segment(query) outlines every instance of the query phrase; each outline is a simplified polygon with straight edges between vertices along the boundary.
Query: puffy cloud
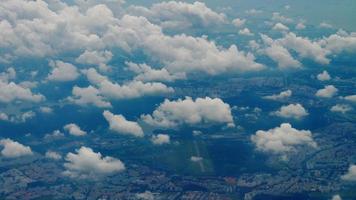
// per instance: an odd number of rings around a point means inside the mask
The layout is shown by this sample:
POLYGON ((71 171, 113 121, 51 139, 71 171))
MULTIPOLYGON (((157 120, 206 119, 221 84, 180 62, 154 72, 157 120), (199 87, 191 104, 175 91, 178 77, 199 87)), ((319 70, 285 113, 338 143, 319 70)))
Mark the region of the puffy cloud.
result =
POLYGON ((333 112, 340 112, 344 114, 345 113, 352 110, 352 107, 348 105, 344 104, 337 104, 333 106, 330 110, 333 112))
POLYGON ((266 48, 264 51, 264 53, 268 56, 274 61, 278 63, 278 67, 282 69, 295 68, 299 68, 301 67, 301 63, 297 60, 294 59, 287 49, 282 46, 278 45, 271 45, 271 46, 266 48))
POLYGON ((317 75, 317 79, 321 81, 327 81, 331 79, 331 78, 328 72, 324 70, 323 72, 317 75))
POLYGON ((185 73, 170 74, 167 69, 163 68, 159 69, 154 69, 146 64, 137 64, 130 62, 125 63, 128 67, 128 69, 138 74, 134 79, 140 81, 146 82, 151 81, 174 82, 173 81, 181 79, 185 79, 186 77, 185 73))
POLYGON ((120 85, 116 83, 111 82, 107 77, 100 75, 95 69, 91 68, 89 70, 83 71, 86 75, 89 81, 97 86, 100 94, 106 97, 116 99, 123 99, 136 98, 141 97, 147 95, 152 95, 165 94, 173 92, 173 88, 169 87, 162 83, 156 82, 145 83, 141 81, 132 81, 127 83, 123 85, 120 85))
MULTIPOLYGON (((172 36, 164 34, 161 27, 152 23, 144 17, 125 15, 114 15, 107 5, 109 2, 97 5, 80 3, 91 7, 83 9, 74 5, 67 4, 51 7, 44 1, 4 0, 0 2, 3 9, 0 24, 1 28, 0 39, 0 48, 8 50, 9 54, 18 56, 55 57, 64 54, 73 54, 79 52, 85 52, 78 58, 78 62, 87 62, 83 59, 91 56, 90 63, 97 63, 108 60, 110 56, 102 49, 115 50, 119 48, 127 51, 136 50, 142 51, 154 60, 156 60, 166 67, 169 72, 174 74, 178 72, 203 72, 213 75, 234 71, 253 71, 260 70, 264 67, 255 61, 254 55, 240 50, 233 44, 228 48, 220 47, 205 37, 193 37, 182 34, 172 36), (11 13, 23 13, 23 15, 15 15, 11 13)), ((198 2, 192 4, 172 1, 155 4, 148 11, 154 9, 160 17, 164 17, 161 26, 169 26, 169 22, 182 21, 193 22, 195 17, 201 24, 225 21, 223 15, 213 12, 202 3, 198 2), (168 10, 173 12, 163 12, 168 10)))
POLYGON ((313 60, 318 63, 323 64, 327 64, 331 61, 327 58, 329 51, 322 48, 318 43, 319 42, 314 42, 306 38, 301 37, 297 36, 293 33, 289 33, 284 36, 286 37, 279 41, 282 45, 289 49, 291 49, 295 51, 299 54, 300 57, 304 58, 308 58, 313 60))
POLYGON ((257 150, 265 152, 270 152, 274 154, 282 154, 293 151, 296 151, 298 146, 310 146, 316 148, 317 146, 312 137, 312 133, 308 130, 299 130, 295 129, 288 123, 283 123, 278 127, 271 129, 267 131, 260 130, 256 132, 256 134, 251 136, 252 142, 256 144, 257 150))
POLYGON ((4 121, 8 121, 9 120, 9 116, 5 113, 1 112, 0 115, 0 120, 4 121))
POLYGON ((0 113, 0 120, 7 121, 14 123, 23 123, 30 119, 34 118, 36 115, 36 113, 32 111, 26 111, 26 112, 14 115, 9 115, 5 113, 0 113))
POLYGON ((45 157, 50 159, 57 160, 61 160, 62 158, 62 157, 59 153, 52 151, 48 151, 45 153, 45 157))
POLYGON ((297 104, 290 104, 286 106, 282 106, 279 110, 272 113, 274 115, 285 118, 290 118, 299 119, 308 115, 308 113, 304 107, 300 104, 299 103, 297 104))
POLYGON ((161 145, 170 143, 170 139, 169 135, 163 134, 159 134, 157 135, 153 135, 151 139, 152 143, 156 145, 161 145))
POLYGON ((234 126, 233 118, 231 113, 231 109, 229 104, 223 102, 221 99, 217 98, 212 99, 208 97, 204 98, 198 98, 194 101, 191 97, 187 97, 184 99, 179 99, 176 101, 171 101, 167 99, 162 103, 159 106, 151 115, 142 115, 141 118, 148 124, 155 126, 163 127, 167 128, 174 127, 185 124, 192 125, 196 125, 208 123, 226 123, 230 126, 234 126))
POLYGON ((193 162, 199 162, 203 160, 203 158, 201 157, 195 156, 191 156, 190 160, 193 162))
POLYGON ((285 25, 281 23, 276 23, 273 27, 272 29, 275 30, 285 32, 285 31, 289 31, 289 28, 285 25))
POLYGON ((109 111, 104 111, 103 114, 104 118, 106 119, 109 124, 109 129, 117 133, 127 135, 131 135, 137 137, 143 137, 144 135, 144 133, 140 125, 136 122, 126 120, 126 119, 124 116, 120 115, 115 115, 109 111))
POLYGON ((39 57, 52 56, 68 52, 75 50, 96 49, 105 47, 101 38, 102 34, 108 29, 109 25, 113 24, 118 21, 113 15, 110 9, 104 4, 94 5, 87 9, 80 9, 75 5, 71 5, 62 3, 61 6, 52 6, 43 1, 7 0, 1 1, 2 11, 0 25, 5 31, 0 34, 0 48, 7 48, 9 53, 18 56, 34 56, 39 57), (22 13, 20 15, 12 13, 22 13))
POLYGON ((53 112, 53 109, 49 107, 43 106, 42 106, 39 108, 40 112, 47 114, 49 114, 53 112))
POLYGON ((131 14, 145 17, 155 24, 159 24, 161 27, 171 29, 180 29, 194 27, 205 27, 222 24, 226 22, 225 15, 221 13, 217 13, 212 10, 206 6, 204 2, 197 2, 191 3, 172 1, 167 2, 163 2, 154 4, 149 8, 138 6, 131 6, 128 12, 131 14))
POLYGON ((47 133, 44 137, 44 139, 55 139, 64 138, 64 133, 60 132, 60 130, 55 130, 51 133, 47 133))
POLYGON ((332 198, 332 200, 342 200, 341 196, 339 195, 334 195, 332 198))
POLYGON ((351 33, 348 33, 342 30, 341 30, 334 34, 333 34, 328 37, 324 38, 319 41, 319 44, 326 49, 334 54, 337 54, 342 52, 355 53, 356 51, 356 34, 355 32, 351 33))
POLYGON ((287 98, 291 96, 292 96, 292 91, 290 90, 285 90, 287 91, 283 91, 278 94, 266 96, 262 97, 265 99, 275 100, 279 100, 287 98))
POLYGON ((246 23, 246 19, 243 19, 237 18, 233 20, 232 23, 235 27, 241 27, 246 23))
POLYGON ((0 80, 0 102, 8 103, 17 100, 27 101, 34 102, 40 102, 44 100, 45 98, 43 95, 39 94, 33 94, 31 90, 28 88, 26 88, 17 84, 13 82, 7 83, 9 82, 4 82, 0 80))
POLYGON ((118 172, 125 170, 125 165, 118 159, 109 156, 103 157, 100 152, 96 153, 90 148, 82 146, 79 150, 78 148, 75 153, 68 153, 65 158, 66 162, 64 165, 65 169, 64 174, 73 178, 95 178, 112 174, 118 172))
POLYGON ((284 37, 274 40, 265 35, 261 34, 262 39, 264 43, 270 46, 272 45, 276 45, 284 47, 286 49, 295 51, 298 55, 299 57, 303 58, 307 58, 321 64, 328 64, 330 61, 327 57, 330 52, 328 49, 322 47, 322 46, 319 41, 313 41, 308 38, 300 37, 301 36, 296 36, 296 34, 290 32, 290 33, 285 34, 284 37))
POLYGON ((341 180, 342 179, 346 181, 356 181, 356 165, 350 165, 350 166, 347 173, 345 175, 341 176, 341 180))
POLYGON ((88 86, 87 88, 81 88, 77 86, 74 86, 72 90, 72 97, 68 97, 67 100, 75 104, 83 106, 89 105, 89 104, 102 108, 112 107, 111 103, 107 101, 106 100, 105 98, 100 95, 100 91, 92 86, 88 86))
POLYGON ((328 85, 323 88, 324 89, 319 89, 316 93, 315 95, 318 97, 326 98, 330 98, 334 96, 338 91, 339 90, 332 85, 328 85))
POLYGON ((356 95, 351 95, 343 97, 343 99, 344 99, 348 101, 354 102, 355 104, 356 100, 356 95))
POLYGON ((7 82, 10 80, 15 79, 16 77, 16 70, 13 68, 12 67, 8 68, 5 72, 0 73, 0 81, 7 82))
POLYGON ((79 126, 73 123, 71 123, 66 125, 62 128, 65 130, 69 132, 69 134, 76 136, 83 136, 87 134, 87 132, 82 130, 81 129, 79 126))
POLYGON ((0 145, 4 147, 3 148, 1 152, 1 155, 5 157, 14 158, 20 157, 22 156, 33 155, 33 153, 30 147, 26 146, 23 145, 17 142, 10 139, 4 139, 0 140, 0 145))
POLYGON ((94 50, 94 51, 85 50, 76 60, 76 62, 83 64, 93 65, 98 66, 100 70, 105 71, 107 71, 109 67, 107 65, 108 62, 112 59, 113 55, 110 51, 104 50, 106 51, 98 51, 94 50))
POLYGON ((244 29, 239 30, 239 34, 242 35, 249 36, 253 36, 254 35, 248 28, 244 28, 244 29))
POLYGON ((155 200, 155 197, 153 193, 149 191, 145 191, 144 193, 140 193, 136 194, 136 196, 138 199, 145 200, 155 200))
POLYGON ((115 44, 129 50, 141 47, 145 53, 160 61, 166 67, 169 72, 174 74, 180 72, 190 73, 191 72, 202 72, 213 75, 234 71, 254 71, 263 69, 263 65, 256 63, 253 54, 240 51, 235 45, 231 45, 228 49, 216 45, 215 42, 208 41, 206 37, 194 37, 181 34, 183 35, 168 36, 163 34, 161 29, 159 26, 152 24, 146 19, 142 17, 137 17, 125 15, 121 20, 121 26, 125 27, 125 29, 119 26, 113 27, 111 33, 107 35, 106 40, 110 41, 110 44, 115 44), (170 48, 170 51, 165 50, 170 48))
POLYGON ((57 60, 58 61, 51 61, 49 65, 53 68, 51 73, 48 75, 47 79, 51 81, 58 81, 62 82, 67 81, 72 81, 77 79, 79 75, 79 74, 76 67, 74 65, 57 60))

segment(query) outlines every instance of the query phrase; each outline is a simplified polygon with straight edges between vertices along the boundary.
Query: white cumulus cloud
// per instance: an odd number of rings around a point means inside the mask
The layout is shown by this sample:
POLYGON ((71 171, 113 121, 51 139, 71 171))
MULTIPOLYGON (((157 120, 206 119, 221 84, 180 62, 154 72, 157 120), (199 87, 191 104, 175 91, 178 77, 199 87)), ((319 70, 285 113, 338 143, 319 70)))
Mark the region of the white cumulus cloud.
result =
POLYGON ((316 93, 315 95, 318 97, 326 98, 330 98, 334 96, 338 91, 338 89, 332 85, 328 85, 323 88, 324 89, 319 89, 316 93))
POLYGON ((66 125, 62 128, 65 130, 69 132, 69 134, 76 136, 83 136, 87 134, 87 132, 82 130, 81 129, 79 126, 73 123, 71 123, 66 125))
POLYGON ((229 126, 234 125, 233 118, 231 113, 231 109, 229 104, 223 102, 221 99, 217 98, 212 99, 208 97, 204 98, 198 98, 194 101, 191 97, 187 97, 184 99, 179 99, 175 101, 171 101, 167 99, 157 107, 155 111, 150 115, 142 115, 141 118, 148 124, 155 126, 163 127, 167 128, 174 127, 185 124, 190 125, 196 125, 209 123, 228 124, 229 126))
POLYGON ((283 123, 278 127, 266 131, 260 130, 256 132, 256 134, 251 136, 251 140, 256 146, 257 150, 265 152, 270 152, 276 154, 283 154, 287 152, 296 151, 298 146, 310 146, 316 148, 317 146, 312 137, 312 133, 308 130, 298 130, 294 128, 288 123, 283 123))
POLYGON ((137 137, 143 137, 144 135, 144 133, 140 125, 136 122, 126 120, 126 119, 124 116, 120 115, 115 115, 109 111, 104 111, 103 114, 104 118, 106 119, 109 124, 109 126, 110 130, 115 131, 115 132, 120 134, 131 135, 137 137))
POLYGON ((23 156, 33 155, 33 153, 30 147, 24 145, 10 139, 2 139, 1 141, 0 139, 0 144, 3 148, 1 151, 1 155, 5 157, 11 158, 15 158, 23 156))
POLYGON ((112 157, 106 156, 104 157, 100 152, 96 153, 90 148, 82 146, 79 150, 78 148, 75 153, 68 153, 65 158, 66 162, 63 166, 67 169, 62 173, 73 178, 97 178, 101 176, 105 176, 125 170, 125 165, 118 159, 112 157))
POLYGON ((283 106, 278 110, 272 113, 274 115, 285 118, 290 118, 299 119, 308 115, 308 113, 304 107, 300 104, 299 103, 295 104, 291 104, 284 106, 283 106))

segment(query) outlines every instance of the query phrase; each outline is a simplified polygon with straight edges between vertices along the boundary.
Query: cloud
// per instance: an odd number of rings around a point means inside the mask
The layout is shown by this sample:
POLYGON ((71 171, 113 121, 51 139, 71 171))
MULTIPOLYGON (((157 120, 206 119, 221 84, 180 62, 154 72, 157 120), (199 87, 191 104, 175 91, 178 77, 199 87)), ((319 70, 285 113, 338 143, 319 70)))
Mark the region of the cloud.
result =
POLYGON ((229 104, 225 103, 219 98, 215 98, 213 99, 208 97, 204 98, 198 98, 194 101, 191 97, 187 97, 184 99, 179 99, 175 101, 171 101, 167 99, 157 107, 155 111, 150 115, 141 115, 142 120, 148 124, 155 126, 167 128, 173 128, 185 124, 192 126, 202 124, 223 124, 234 125, 233 118, 231 113, 231 109, 229 104))
POLYGON ((224 14, 215 12, 209 8, 202 2, 187 3, 185 2, 170 1, 168 2, 154 3, 150 8, 139 6, 132 6, 128 8, 128 13, 132 15, 143 16, 153 23, 159 25, 165 29, 170 29, 177 30, 200 27, 205 27, 214 26, 226 23, 226 18, 224 14))
POLYGON ((327 81, 331 79, 331 78, 328 72, 324 70, 323 72, 317 75, 317 79, 321 81, 327 81))
POLYGON ((351 102, 356 103, 356 95, 351 95, 343 97, 343 99, 344 99, 351 102))
POLYGON ((274 100, 279 100, 287 98, 292 96, 292 91, 290 90, 285 90, 287 91, 283 91, 278 94, 276 94, 262 97, 265 99, 274 100))
POLYGON ((170 136, 165 134, 160 134, 156 135, 153 135, 151 139, 152 143, 156 145, 158 145, 169 144, 170 142, 170 136))
POLYGON ((6 71, 5 71, 1 73, 0 74, 0 81, 7 82, 10 80, 12 80, 16 78, 16 74, 17 74, 15 69, 11 67, 9 68, 7 68, 6 71))
POLYGON ((285 25, 281 23, 276 23, 273 27, 272 29, 275 30, 283 32, 289 31, 289 28, 285 25))
POLYGON ((137 75, 134 79, 138 81, 148 82, 151 81, 171 82, 181 79, 185 79, 186 77, 185 73, 170 74, 170 73, 167 69, 163 68, 159 69, 154 69, 146 64, 138 64, 130 62, 126 62, 126 66, 127 65, 129 70, 135 72, 137 75))
POLYGON ((352 110, 352 107, 348 105, 344 104, 337 104, 333 106, 330 110, 333 112, 340 112, 344 114, 347 112, 352 110))
POLYGON ((349 181, 356 181, 356 165, 350 165, 350 166, 346 174, 342 176, 341 177, 342 180, 349 181))
POLYGON ((237 18, 233 20, 232 23, 235 27, 239 27, 238 28, 243 26, 246 22, 246 19, 243 19, 237 18))
POLYGON ((1 153, 2 156, 10 158, 15 158, 23 156, 33 155, 33 153, 30 147, 26 146, 23 145, 17 142, 10 139, 4 139, 0 140, 0 145, 3 146, 1 153))
POLYGON ((244 29, 239 30, 239 34, 242 35, 249 36, 253 36, 254 35, 248 28, 244 28, 244 29))
POLYGON ((326 98, 330 98, 334 96, 338 91, 339 90, 332 85, 328 85, 323 88, 324 89, 319 89, 316 93, 315 95, 318 97, 326 98))
POLYGON ((193 162, 200 162, 204 159, 201 157, 195 156, 191 156, 190 160, 193 162))
POLYGON ((8 121, 9 120, 9 116, 5 113, 1 112, 0 115, 0 120, 4 121, 8 121))
POLYGON ((76 80, 78 78, 79 74, 76 67, 74 65, 57 60, 58 61, 51 61, 49 65, 53 68, 51 73, 48 75, 47 79, 51 81, 57 81, 61 82, 70 81, 76 80))
POLYGON ((85 88, 81 88, 77 86, 74 86, 72 90, 72 97, 68 97, 67 99, 68 101, 78 105, 85 106, 89 105, 93 105, 100 108, 107 108, 112 107, 111 103, 106 100, 104 96, 103 98, 100 94, 100 91, 92 86, 89 86, 85 88))
POLYGON ((334 34, 333 34, 328 37, 324 37, 323 39, 319 40, 319 44, 333 54, 338 54, 344 52, 351 53, 355 53, 356 51, 356 32, 348 33, 342 30, 341 30, 334 34))
POLYGON ((48 151, 45 153, 45 157, 50 159, 57 160, 61 160, 62 158, 62 157, 59 153, 52 151, 48 151))
POLYGON ((53 109, 51 107, 41 106, 39 109, 41 113, 47 114, 51 114, 53 111, 53 109))
POLYGON ((261 10, 253 9, 249 9, 251 10, 246 10, 245 13, 249 15, 255 15, 260 14, 263 12, 261 10))
POLYGON ((289 33, 285 35, 285 38, 279 41, 282 45, 289 49, 296 51, 301 58, 307 58, 311 59, 316 62, 322 64, 329 64, 330 60, 327 57, 329 51, 324 49, 316 42, 312 41, 307 38, 305 38, 297 36, 293 33, 289 33))
POLYGON ((290 104, 286 106, 282 106, 279 110, 272 113, 274 115, 285 118, 290 118, 299 119, 308 115, 309 115, 305 108, 300 104, 299 103, 297 104, 290 104))
POLYGON ((284 37, 277 39, 274 40, 263 34, 261 34, 261 37, 264 43, 270 46, 272 45, 276 45, 281 46, 287 50, 291 50, 297 53, 300 58, 309 59, 310 59, 320 64, 324 65, 329 64, 330 60, 330 59, 326 57, 330 54, 330 50, 327 49, 322 47, 322 45, 320 41, 313 41, 308 38, 304 37, 297 36, 295 33, 290 32, 285 34, 284 33, 284 37))
POLYGON ((126 120, 126 119, 124 116, 120 115, 115 115, 109 111, 107 111, 107 110, 103 112, 104 119, 105 118, 109 124, 109 129, 117 133, 127 135, 131 135, 137 137, 143 137, 144 135, 144 133, 142 129, 138 123, 136 122, 126 120))
POLYGON ((137 17, 125 15, 121 20, 121 26, 125 27, 125 29, 119 26, 113 27, 110 34, 108 34, 106 38, 112 44, 120 45, 124 49, 130 50, 140 48, 148 55, 155 59, 159 60, 161 64, 165 66, 168 71, 173 74, 180 72, 190 73, 195 72, 203 72, 210 75, 214 75, 234 71, 238 71, 242 72, 247 71, 257 71, 263 69, 263 65, 256 63, 253 54, 238 50, 236 46, 232 45, 228 48, 224 48, 215 44, 216 42, 208 41, 206 37, 194 37, 183 34, 180 35, 168 36, 164 34, 159 26, 152 24, 146 19, 142 17, 137 17), (170 48, 170 51, 165 50, 170 48))
POLYGON ((113 55, 111 52, 107 50, 103 51, 98 51, 94 50, 94 51, 85 50, 76 60, 77 63, 85 64, 93 66, 97 66, 102 71, 107 71, 109 67, 107 65, 108 62, 112 59, 113 55))
POLYGON ((82 130, 81 129, 79 126, 73 123, 72 123, 65 125, 63 128, 64 130, 69 132, 69 134, 76 136, 83 136, 87 134, 87 132, 82 130))
MULTIPOLYGON (((164 66, 171 74, 201 72, 212 75, 230 72, 258 71, 264 69, 263 65, 255 62, 254 54, 239 50, 235 44, 225 48, 218 45, 213 41, 209 41, 206 36, 194 37, 183 34, 175 35, 167 35, 163 33, 161 26, 169 28, 171 22, 182 21, 190 23, 196 19, 199 24, 210 24, 225 21, 224 16, 216 13, 207 8, 204 3, 197 2, 192 4, 172 1, 155 4, 147 10, 149 14, 151 9, 165 19, 160 26, 150 22, 151 13, 147 17, 126 15, 120 14, 116 15, 108 8, 109 2, 97 5, 81 2, 82 7, 90 6, 85 9, 71 4, 63 4, 53 7, 42 1, 5 0, 0 2, 4 10, 0 24, 0 49, 6 49, 9 54, 16 57, 51 58, 56 58, 62 55, 75 54, 82 51, 82 58, 78 57, 78 62, 86 62, 84 58, 90 57, 90 63, 98 63, 103 57, 106 62, 109 56, 102 52, 113 51, 119 49, 129 52, 136 51, 141 51, 146 55, 164 66), (23 13, 23 15, 15 15, 11 13, 23 13), (173 12, 164 12, 164 10, 171 11, 173 12)), ((178 23, 177 27, 184 27, 178 23)))
POLYGON ((332 198, 332 200, 342 200, 341 196, 339 195, 334 195, 332 198))
POLYGON ((76 149, 76 153, 68 153, 65 158, 66 162, 63 166, 67 169, 62 173, 73 178, 97 178, 103 176, 109 175, 115 173, 125 170, 125 165, 118 159, 109 156, 103 157, 100 152, 96 153, 90 148, 82 146, 80 149, 76 149))
POLYGON ((271 45, 271 46, 266 48, 263 52, 268 56, 274 61, 277 63, 278 63, 278 67, 282 69, 295 68, 299 68, 301 67, 301 63, 297 60, 294 59, 287 49, 282 46, 278 45, 271 45))
POLYGON ((46 140, 50 139, 54 140, 55 139, 64 138, 64 133, 60 132, 60 130, 55 130, 51 133, 47 133, 44 137, 45 140, 46 138, 46 140))
POLYGON ((157 82, 144 83, 144 82, 135 80, 122 85, 117 84, 112 82, 106 77, 98 73, 94 68, 91 68, 83 71, 83 72, 91 83, 97 86, 100 93, 103 96, 114 99, 125 99, 136 98, 148 95, 156 95, 172 93, 174 88, 168 87, 164 84, 157 82))
POLYGON ((271 129, 267 131, 260 130, 256 132, 256 134, 251 136, 251 140, 256 146, 257 150, 265 152, 269 152, 275 154, 282 154, 293 151, 296 151, 298 146, 310 146, 316 149, 317 145, 312 138, 312 133, 308 130, 299 130, 295 129, 288 123, 283 123, 278 127, 271 129))
POLYGON ((22 86, 19 85, 13 82, 8 83, 0 80, 0 102, 9 103, 18 100, 24 101, 35 102, 37 103, 42 101, 46 99, 44 96, 40 94, 33 94, 31 90, 22 86))
POLYGON ((275 21, 285 23, 292 23, 294 20, 290 18, 286 17, 282 15, 278 12, 274 12, 273 14, 272 12, 272 20, 275 21))
POLYGON ((155 197, 153 193, 149 191, 145 191, 144 193, 140 193, 136 194, 136 198, 143 200, 155 200, 155 197))

